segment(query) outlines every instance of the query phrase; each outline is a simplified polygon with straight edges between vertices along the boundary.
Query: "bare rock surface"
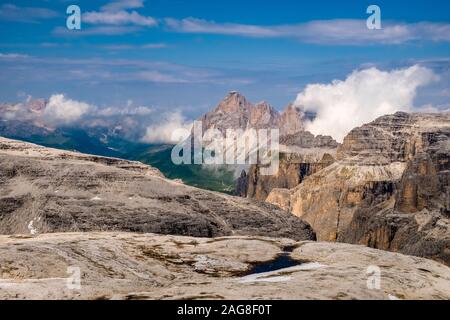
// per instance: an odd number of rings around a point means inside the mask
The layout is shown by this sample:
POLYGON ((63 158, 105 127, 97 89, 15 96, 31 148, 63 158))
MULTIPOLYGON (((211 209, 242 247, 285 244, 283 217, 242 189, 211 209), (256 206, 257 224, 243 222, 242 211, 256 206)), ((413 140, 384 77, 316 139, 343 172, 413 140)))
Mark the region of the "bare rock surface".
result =
POLYGON ((432 258, 450 265, 450 231, 449 227, 450 179, 450 113, 425 114, 421 113, 410 114, 400 112, 381 117, 371 123, 352 130, 338 149, 336 162, 306 178, 303 182, 293 189, 274 189, 266 200, 288 210, 310 223, 317 234, 318 240, 358 243, 382 249, 402 252, 432 258))
POLYGON ((0 299, 386 299, 450 299, 450 268, 431 260, 376 250, 361 246, 332 243, 296 242, 292 240, 257 237, 227 237, 211 239, 148 234, 88 232, 83 233, 43 234, 36 237, 14 236, 0 236, 0 299), (257 265, 266 264, 275 260, 287 247, 291 248, 290 257, 299 263, 297 265, 261 273, 248 274, 257 265), (377 266, 381 272, 379 289, 368 286, 371 274, 366 272, 377 266), (76 287, 73 270, 80 271, 80 288, 76 287))
POLYGON ((80 231, 113 231, 146 232, 185 235, 201 237, 212 237, 230 235, 264 235, 278 237, 287 237, 299 240, 308 240, 315 239, 315 235, 310 226, 299 219, 272 205, 194 188, 164 178, 158 170, 138 162, 87 155, 41 147, 36 145, 0 138, 0 234, 28 233, 32 235, 42 233, 80 231))
MULTIPOLYGON (((280 154, 280 158, 279 167, 277 173, 272 175, 261 175, 261 165, 254 165, 250 166, 246 179, 247 190, 245 194, 247 197, 263 201, 267 199, 272 190, 277 188, 292 189, 296 187, 309 176, 325 168, 330 165, 335 161, 332 155, 336 153, 336 149, 305 148, 292 150, 292 147, 287 148, 289 152, 280 154)), ((241 180, 237 181, 242 184, 241 180)))

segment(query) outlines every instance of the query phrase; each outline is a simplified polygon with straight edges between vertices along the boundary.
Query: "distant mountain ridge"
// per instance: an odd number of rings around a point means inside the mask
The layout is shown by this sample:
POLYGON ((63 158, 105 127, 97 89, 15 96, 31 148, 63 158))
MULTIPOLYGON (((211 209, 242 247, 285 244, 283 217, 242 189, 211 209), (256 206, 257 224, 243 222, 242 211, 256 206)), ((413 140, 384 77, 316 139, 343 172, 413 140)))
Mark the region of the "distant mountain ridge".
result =
MULTIPOLYGON (((137 132, 139 128, 136 124, 136 119, 126 114, 114 118, 102 119, 94 118, 72 124, 59 125, 47 123, 45 114, 48 100, 42 99, 35 99, 23 103, 13 104, 0 104, 0 136, 39 144, 44 146, 92 154, 140 161, 158 168, 163 174, 172 179, 180 179, 186 184, 201 188, 228 193, 232 193, 236 185, 236 177, 233 172, 224 168, 210 168, 199 165, 174 165, 171 160, 171 144, 152 144, 140 142, 137 132)), ((315 137, 305 130, 305 122, 313 116, 305 112, 293 104, 289 104, 283 112, 279 112, 268 103, 263 101, 256 104, 249 102, 244 95, 236 91, 232 91, 211 111, 198 118, 203 124, 203 132, 211 128, 216 128, 225 135, 227 129, 280 129, 281 142, 286 145, 305 145, 304 141, 311 142, 310 146, 315 147, 325 143, 333 145, 335 141, 330 137, 315 137)))
POLYGON ((306 113, 298 107, 293 104, 289 104, 284 111, 280 113, 265 101, 260 102, 255 105, 248 101, 244 95, 236 91, 231 91, 219 104, 215 109, 197 119, 203 123, 203 132, 212 128, 217 129, 224 134, 227 129, 240 129, 244 130, 253 129, 280 129, 280 136, 292 134, 305 131, 305 127, 306 113))

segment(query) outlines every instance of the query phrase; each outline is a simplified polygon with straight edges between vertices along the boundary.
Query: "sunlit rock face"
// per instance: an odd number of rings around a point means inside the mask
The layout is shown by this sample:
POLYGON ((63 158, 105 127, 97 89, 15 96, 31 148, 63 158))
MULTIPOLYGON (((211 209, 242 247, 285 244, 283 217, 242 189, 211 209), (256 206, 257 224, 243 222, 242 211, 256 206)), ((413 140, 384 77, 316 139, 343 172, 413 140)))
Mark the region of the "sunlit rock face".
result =
POLYGON ((280 130, 280 135, 283 136, 293 134, 300 132, 305 131, 305 115, 303 111, 297 106, 293 104, 289 104, 282 113, 280 117, 280 122, 279 126, 280 130))
POLYGON ((264 101, 255 105, 249 102, 240 92, 232 91, 221 101, 215 109, 203 115, 198 120, 202 122, 204 132, 208 129, 217 129, 224 135, 227 129, 239 129, 243 130, 256 129, 280 129, 280 136, 290 135, 305 131, 305 113, 298 107, 290 104, 280 113, 274 108, 264 101))
POLYGON ((431 257, 449 264, 450 262, 448 249, 450 241, 449 216, 449 191, 450 113, 428 114, 418 114, 397 113, 381 117, 371 123, 362 126, 351 131, 337 151, 337 161, 308 177, 296 187, 288 191, 276 189, 269 194, 267 201, 281 206, 310 223, 317 234, 319 240, 338 241, 367 244, 373 247, 431 257))

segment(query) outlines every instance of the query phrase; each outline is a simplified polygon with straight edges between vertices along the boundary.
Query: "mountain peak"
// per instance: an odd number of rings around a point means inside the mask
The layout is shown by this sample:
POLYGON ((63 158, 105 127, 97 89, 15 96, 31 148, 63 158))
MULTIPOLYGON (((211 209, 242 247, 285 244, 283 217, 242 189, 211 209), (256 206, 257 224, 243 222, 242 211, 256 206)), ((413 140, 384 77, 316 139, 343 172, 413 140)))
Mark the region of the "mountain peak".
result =
POLYGON ((254 105, 247 100, 244 95, 237 91, 230 91, 214 110, 203 115, 200 119, 203 123, 203 129, 204 131, 210 128, 214 128, 224 132, 228 129, 240 129, 245 130, 250 128, 257 129, 280 128, 280 134, 292 134, 304 130, 303 119, 304 121, 304 114, 301 109, 292 104, 287 107, 282 115, 266 101, 262 101, 254 105))
POLYGON ((249 113, 253 106, 242 94, 236 91, 231 91, 225 98, 218 106, 216 110, 217 111, 221 111, 225 113, 249 113))
POLYGON ((305 116, 301 108, 291 102, 284 110, 281 115, 281 121, 280 125, 281 135, 286 135, 293 134, 297 132, 300 132, 305 130, 304 124, 304 120, 305 116))

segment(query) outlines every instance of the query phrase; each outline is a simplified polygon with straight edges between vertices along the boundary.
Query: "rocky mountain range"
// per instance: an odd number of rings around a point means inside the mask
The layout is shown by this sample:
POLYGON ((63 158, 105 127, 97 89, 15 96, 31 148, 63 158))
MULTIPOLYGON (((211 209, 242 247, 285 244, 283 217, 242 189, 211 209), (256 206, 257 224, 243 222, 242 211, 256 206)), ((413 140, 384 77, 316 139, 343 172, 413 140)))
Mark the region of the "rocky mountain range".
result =
MULTIPOLYGON (((318 239, 324 241, 338 241, 363 244, 377 248, 428 257, 450 264, 449 194, 450 124, 450 113, 424 114, 399 113, 387 115, 351 131, 337 149, 335 162, 331 161, 308 176, 296 186, 272 189, 265 200, 289 211, 310 223, 317 234, 318 239)), ((288 161, 286 166, 293 165, 288 161)))
POLYGON ((309 299, 450 299, 450 268, 435 261, 347 244, 314 242, 315 235, 310 226, 299 218, 270 204, 197 189, 167 179, 157 170, 141 163, 53 149, 9 139, 0 138, 0 299, 309 299), (372 265, 381 266, 383 274, 383 285, 378 291, 368 287, 367 268, 372 265), (67 272, 75 268, 80 271, 79 287, 74 287, 67 272))
POLYGON ((272 128, 280 130, 280 136, 284 136, 290 134, 294 134, 304 130, 304 125, 305 113, 300 109, 292 104, 289 104, 284 111, 280 113, 266 102, 260 102, 255 105, 251 104, 240 92, 232 91, 219 104, 214 110, 205 114, 198 119, 203 125, 203 132, 211 128, 217 129, 225 134, 227 129, 241 129, 244 131, 250 129, 268 129, 272 128))
POLYGON ((224 133, 228 129, 280 129, 280 163, 278 172, 272 176, 261 175, 262 165, 250 165, 241 172, 235 192, 239 197, 189 186, 178 179, 183 171, 183 179, 224 182, 224 174, 213 173, 199 166, 174 166, 170 161, 171 146, 159 145, 153 146, 130 142, 117 127, 64 128, 52 127, 39 120, 45 112, 46 100, 32 101, 24 108, 12 105, 0 105, 0 137, 0 161, 0 298, 176 299, 180 298, 247 299, 450 299, 450 113, 398 113, 383 116, 348 133, 341 145, 329 136, 316 136, 305 130, 307 120, 314 117, 291 103, 281 114, 264 101, 254 105, 238 92, 230 92, 216 108, 202 116, 203 130, 214 128, 224 133), (66 268, 75 265, 83 270, 83 287, 79 290, 68 290, 65 284, 66 268), (369 265, 382 266, 383 286, 381 290, 368 290, 366 271, 369 265), (17 140, 36 142, 56 149, 17 140), (157 169, 148 163, 158 163, 157 169))

